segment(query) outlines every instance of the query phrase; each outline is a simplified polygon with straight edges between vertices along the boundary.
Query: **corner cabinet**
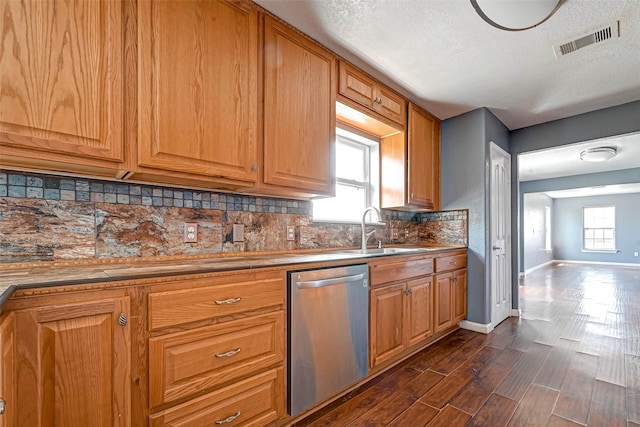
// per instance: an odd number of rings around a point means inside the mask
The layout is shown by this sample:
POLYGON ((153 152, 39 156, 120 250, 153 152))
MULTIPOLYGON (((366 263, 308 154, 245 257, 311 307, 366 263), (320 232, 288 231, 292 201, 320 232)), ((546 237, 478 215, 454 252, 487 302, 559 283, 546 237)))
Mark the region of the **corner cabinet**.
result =
POLYGON ((0 21, 3 49, 0 55, 0 146, 2 150, 2 166, 81 173, 99 176, 116 177, 123 161, 124 148, 123 125, 123 68, 124 38, 123 1, 35 1, 19 2, 8 0, 0 0, 3 17, 0 21))
POLYGON ((440 206, 440 175, 441 125, 440 120, 410 102, 408 110, 408 122, 406 138, 404 132, 381 139, 381 207, 389 209, 439 210, 440 206))
POLYGON ((49 297, 46 305, 26 303, 27 308, 15 311, 16 335, 17 399, 20 403, 16 409, 17 423, 21 426, 59 425, 69 427, 104 426, 130 426, 131 396, 131 358, 130 345, 131 327, 127 323, 129 312, 129 297, 99 297, 94 291, 69 296, 49 297))
POLYGON ((264 118, 263 165, 260 184, 267 193, 271 187, 275 192, 280 187, 293 194, 297 192, 309 195, 334 195, 335 189, 334 167, 336 114, 336 57, 331 53, 291 28, 270 17, 264 16, 264 118))
POLYGON ((186 177, 198 181, 245 185, 256 182, 258 119, 257 77, 258 73, 258 13, 249 3, 230 1, 205 1, 173 2, 142 0, 138 3, 138 64, 139 116, 136 173, 132 176, 161 176, 167 172, 179 180, 186 177))

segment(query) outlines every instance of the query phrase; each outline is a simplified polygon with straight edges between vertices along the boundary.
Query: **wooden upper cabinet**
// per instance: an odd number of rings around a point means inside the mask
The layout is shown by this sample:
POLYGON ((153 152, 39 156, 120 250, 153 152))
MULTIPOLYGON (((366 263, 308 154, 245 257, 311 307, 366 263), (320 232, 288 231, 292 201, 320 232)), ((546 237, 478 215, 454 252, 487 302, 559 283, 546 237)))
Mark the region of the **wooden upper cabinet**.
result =
POLYGON ((257 135, 258 13, 249 3, 234 1, 159 1, 139 0, 138 5, 138 81, 139 95, 138 166, 202 176, 204 180, 218 177, 246 182, 256 181, 257 155, 257 135))
POLYGON ((121 314, 130 315, 128 296, 60 305, 42 306, 16 312, 17 398, 20 403, 17 408, 18 426, 46 426, 53 425, 69 427, 104 426, 129 426, 131 409, 131 357, 130 346, 131 326, 118 324, 121 314))
POLYGON ((408 114, 408 134, 401 133, 381 138, 381 207, 391 209, 440 210, 440 123, 438 119, 411 103, 408 114))
POLYGON ((440 121, 436 118, 413 104, 410 104, 408 119, 408 180, 408 204, 415 205, 436 210, 440 208, 440 121))
POLYGON ((265 15, 264 36, 264 106, 263 183, 268 186, 280 186, 312 195, 333 195, 335 191, 334 169, 336 113, 336 59, 332 53, 309 40, 287 26, 265 15))
POLYGON ((403 126, 406 122, 406 101, 402 96, 396 93, 353 66, 343 61, 340 61, 340 66, 339 93, 345 97, 354 101, 364 106, 385 118, 403 126))
POLYGON ((0 144, 2 151, 2 165, 73 172, 82 172, 105 176, 117 174, 116 170, 123 159, 123 3, 119 1, 87 1, 83 0, 25 1, 0 0, 1 19, 0 32, 2 43, 0 51, 0 144))

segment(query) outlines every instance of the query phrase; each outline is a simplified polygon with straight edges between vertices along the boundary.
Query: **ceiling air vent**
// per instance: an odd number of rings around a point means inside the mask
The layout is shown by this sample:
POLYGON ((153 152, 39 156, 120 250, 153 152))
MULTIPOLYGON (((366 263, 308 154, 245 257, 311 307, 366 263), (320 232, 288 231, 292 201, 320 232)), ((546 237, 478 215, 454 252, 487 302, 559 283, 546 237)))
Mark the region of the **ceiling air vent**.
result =
POLYGON ((553 46, 553 48, 556 58, 560 58, 568 54, 590 45, 600 43, 620 37, 620 21, 617 21, 611 25, 604 27, 593 32, 575 39, 563 44, 553 46))

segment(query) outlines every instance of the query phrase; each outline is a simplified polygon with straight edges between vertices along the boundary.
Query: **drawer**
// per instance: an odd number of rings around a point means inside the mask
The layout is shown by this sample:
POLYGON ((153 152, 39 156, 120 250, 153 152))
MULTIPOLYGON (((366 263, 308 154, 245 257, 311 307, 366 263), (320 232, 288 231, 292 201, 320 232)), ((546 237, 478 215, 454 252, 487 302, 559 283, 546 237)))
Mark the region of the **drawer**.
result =
POLYGON ((150 427, 170 426, 191 427, 211 426, 228 424, 233 426, 254 427, 261 427, 279 418, 284 412, 284 399, 285 394, 283 368, 278 368, 255 376, 219 390, 191 400, 166 410, 150 416, 150 427))
POLYGON ((184 283, 189 289, 171 291, 155 292, 150 293, 148 297, 149 327, 151 331, 162 328, 220 316, 224 316, 271 306, 284 306, 285 302, 286 283, 284 272, 252 273, 225 277, 223 281, 212 286, 201 287, 197 285, 209 279, 199 279, 195 287, 193 281, 184 283))
POLYGON ((430 258, 404 258, 400 260, 381 263, 370 263, 370 284, 374 285, 396 281, 404 280, 415 277, 433 273, 433 260, 430 258))
POLYGON ((465 253, 460 255, 454 255, 435 259, 435 271, 438 272, 444 271, 453 270, 466 267, 467 263, 467 258, 465 253))
POLYGON ((149 398, 151 407, 175 400, 237 378, 249 375, 255 371, 283 361, 285 350, 285 324, 284 311, 252 317, 149 339, 149 398))

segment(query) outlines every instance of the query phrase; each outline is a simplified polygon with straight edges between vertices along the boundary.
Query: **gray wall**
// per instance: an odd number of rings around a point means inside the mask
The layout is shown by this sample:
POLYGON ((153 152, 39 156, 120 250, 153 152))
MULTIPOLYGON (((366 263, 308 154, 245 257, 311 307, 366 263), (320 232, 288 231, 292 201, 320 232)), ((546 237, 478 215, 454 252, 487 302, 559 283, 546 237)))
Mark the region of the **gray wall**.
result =
POLYGON ((491 140, 508 152, 508 131, 496 117, 486 109, 482 108, 444 121, 442 125, 442 210, 469 209, 468 225, 469 231, 468 262, 468 320, 483 324, 490 323, 490 283, 486 257, 488 247, 489 211, 489 145, 491 140))
POLYGON ((553 206, 554 200, 545 194, 539 193, 524 194, 523 203, 523 226, 522 233, 524 261, 524 269, 525 271, 553 260, 553 253, 551 250, 547 251, 545 247, 545 214, 547 206, 553 215, 553 206))
POLYGON ((634 257, 634 251, 640 251, 640 228, 638 218, 640 210, 640 193, 605 196, 582 197, 558 199, 554 200, 553 222, 554 226, 552 237, 554 249, 554 258, 558 260, 627 263, 640 264, 640 257, 634 257), (617 253, 583 252, 582 248, 583 240, 582 236, 583 214, 583 207, 592 207, 595 206, 615 206, 616 212, 616 229, 615 236, 617 253))

